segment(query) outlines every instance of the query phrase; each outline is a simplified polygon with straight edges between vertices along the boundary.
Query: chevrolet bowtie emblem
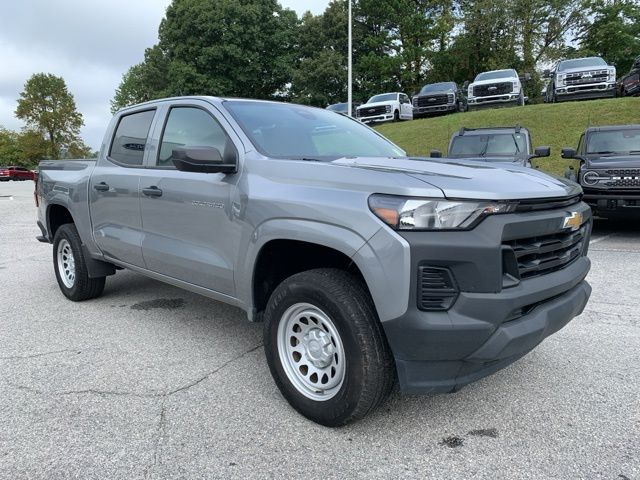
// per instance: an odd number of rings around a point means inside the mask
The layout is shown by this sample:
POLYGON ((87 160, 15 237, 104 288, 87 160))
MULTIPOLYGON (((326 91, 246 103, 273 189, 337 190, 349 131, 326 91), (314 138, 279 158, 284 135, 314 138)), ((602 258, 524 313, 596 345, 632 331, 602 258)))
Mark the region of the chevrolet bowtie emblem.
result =
POLYGON ((570 229, 573 231, 577 231, 581 226, 583 222, 583 217, 582 213, 578 212, 571 212, 571 214, 564 218, 563 229, 570 229))

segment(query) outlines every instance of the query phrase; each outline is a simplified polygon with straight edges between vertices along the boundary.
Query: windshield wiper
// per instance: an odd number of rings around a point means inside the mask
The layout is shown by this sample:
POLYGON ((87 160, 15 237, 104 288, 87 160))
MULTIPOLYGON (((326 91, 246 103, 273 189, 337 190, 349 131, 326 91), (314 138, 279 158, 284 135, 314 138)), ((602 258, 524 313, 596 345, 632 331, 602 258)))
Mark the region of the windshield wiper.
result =
POLYGON ((590 152, 591 154, 606 155, 615 154, 618 152, 610 151, 598 151, 596 152, 590 152))

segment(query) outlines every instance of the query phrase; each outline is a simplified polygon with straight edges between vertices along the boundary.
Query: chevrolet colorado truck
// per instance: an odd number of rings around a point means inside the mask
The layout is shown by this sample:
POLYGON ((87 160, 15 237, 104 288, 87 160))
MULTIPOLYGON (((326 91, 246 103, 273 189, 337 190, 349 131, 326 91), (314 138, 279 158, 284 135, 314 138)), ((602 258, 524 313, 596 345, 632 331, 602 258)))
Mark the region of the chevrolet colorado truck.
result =
POLYGON ((582 202, 580 186, 518 165, 506 169, 461 159, 452 164, 407 157, 404 151, 359 121, 321 109, 274 102, 206 97, 183 97, 155 101, 119 110, 108 127, 97 160, 42 161, 36 188, 40 241, 52 243, 53 269, 63 295, 74 302, 98 297, 105 287, 105 278, 124 268, 246 310, 249 320, 264 322, 264 350, 273 378, 285 398, 299 412, 322 425, 338 426, 363 417, 381 403, 397 381, 406 393, 450 392, 513 363, 582 312, 592 291, 585 279, 590 268, 587 252, 592 222, 589 207, 582 202))
POLYGON ((612 97, 616 96, 616 68, 608 65, 601 57, 586 57, 582 58, 563 60, 557 63, 554 69, 545 71, 544 76, 551 79, 547 94, 551 103, 572 100, 612 97))
POLYGON ((397 92, 374 95, 366 103, 360 106, 356 110, 356 116, 362 123, 375 123, 388 121, 413 120, 413 107, 410 99, 406 94, 397 92))
MULTIPOLYGON (((463 158, 487 162, 517 164, 527 167, 532 167, 531 160, 535 158, 550 157, 550 147, 546 146, 537 147, 533 150, 530 132, 525 128, 517 125, 509 127, 462 128, 451 136, 446 158, 453 160, 463 158)), ((439 152, 431 151, 436 153, 436 157, 439 152)))
POLYGON ((469 111, 487 107, 514 106, 522 106, 526 103, 521 81, 516 71, 512 69, 499 70, 484 72, 477 75, 472 83, 468 85, 467 103, 469 111))
POLYGON ((574 179, 580 183, 583 189, 585 202, 590 205, 595 214, 601 217, 617 218, 622 217, 640 217, 640 125, 625 125, 621 126, 588 127, 581 136, 576 149, 564 148, 561 154, 563 158, 579 160, 580 166, 574 179))

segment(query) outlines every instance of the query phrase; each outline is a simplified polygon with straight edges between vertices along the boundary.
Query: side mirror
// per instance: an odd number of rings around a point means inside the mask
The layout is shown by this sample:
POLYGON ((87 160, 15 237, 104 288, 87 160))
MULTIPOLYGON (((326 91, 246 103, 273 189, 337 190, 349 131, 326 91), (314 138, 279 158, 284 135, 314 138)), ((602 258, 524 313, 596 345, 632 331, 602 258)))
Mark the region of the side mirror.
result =
POLYGON ((236 163, 224 163, 223 155, 217 148, 205 146, 185 146, 172 149, 172 160, 174 164, 179 171, 206 173, 230 173, 238 171, 236 163))
POLYGON ((531 80, 532 78, 532 77, 531 73, 527 72, 526 72, 522 75, 521 79, 522 81, 527 82, 531 80))
POLYGON ((535 157, 548 157, 550 156, 550 152, 551 150, 549 146, 542 146, 540 147, 536 147, 534 151, 535 157))
POLYGON ((430 152, 430 158, 442 158, 442 154, 439 150, 435 149, 432 149, 430 152))
POLYGON ((565 159, 572 159, 576 158, 576 153, 575 149, 571 148, 563 148, 561 151, 561 157, 565 159))
POLYGON ((551 71, 549 69, 545 69, 543 73, 543 78, 551 78, 551 71))

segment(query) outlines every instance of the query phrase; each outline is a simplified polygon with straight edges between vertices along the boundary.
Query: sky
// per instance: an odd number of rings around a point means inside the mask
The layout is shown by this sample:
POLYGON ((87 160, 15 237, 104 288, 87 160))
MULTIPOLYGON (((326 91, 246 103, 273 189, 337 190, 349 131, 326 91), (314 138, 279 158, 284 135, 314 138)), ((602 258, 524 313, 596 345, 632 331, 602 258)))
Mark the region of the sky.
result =
MULTIPOLYGON (((171 0, 21 0, 3 2, 0 18, 0 58, 3 63, 0 73, 0 126, 18 131, 24 124, 14 116, 17 100, 28 78, 34 73, 44 72, 62 76, 75 99, 77 108, 83 115, 85 124, 81 131, 85 143, 95 150, 99 149, 105 129, 111 117, 110 102, 122 76, 130 66, 142 61, 145 49, 157 43, 157 28, 171 0)), ((279 0, 283 6, 294 10, 300 15, 308 10, 315 14, 323 12, 330 0, 279 0)))

